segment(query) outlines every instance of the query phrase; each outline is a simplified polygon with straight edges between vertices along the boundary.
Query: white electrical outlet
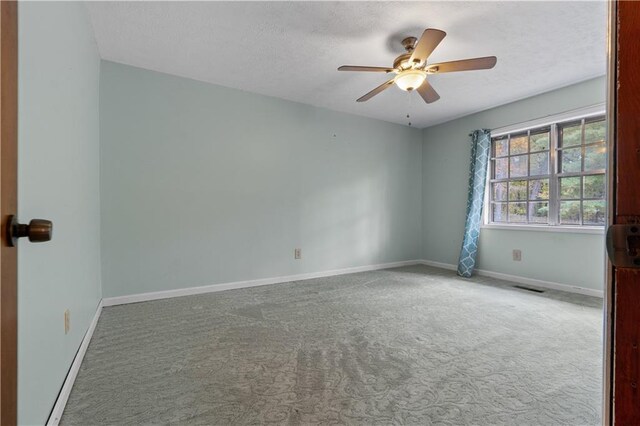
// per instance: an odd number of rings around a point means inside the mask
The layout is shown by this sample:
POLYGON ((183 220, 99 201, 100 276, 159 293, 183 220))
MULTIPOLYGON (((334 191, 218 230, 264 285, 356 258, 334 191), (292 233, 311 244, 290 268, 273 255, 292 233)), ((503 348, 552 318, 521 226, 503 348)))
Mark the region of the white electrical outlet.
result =
POLYGON ((513 261, 521 261, 522 259, 522 254, 521 250, 517 249, 514 249, 512 253, 513 259, 513 261))
POLYGON ((298 259, 297 260, 301 259, 301 250, 300 248, 296 248, 295 250, 294 248, 294 259, 298 259))
POLYGON ((70 312, 68 308, 64 313, 64 328, 65 334, 68 334, 70 329, 70 312))

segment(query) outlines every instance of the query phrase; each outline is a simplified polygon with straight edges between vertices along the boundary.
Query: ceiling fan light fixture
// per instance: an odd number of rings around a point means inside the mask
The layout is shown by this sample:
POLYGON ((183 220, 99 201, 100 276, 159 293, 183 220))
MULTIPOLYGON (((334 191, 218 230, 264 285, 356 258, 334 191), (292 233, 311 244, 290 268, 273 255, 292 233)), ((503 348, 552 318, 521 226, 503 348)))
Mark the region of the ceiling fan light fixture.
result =
POLYGON ((395 79, 395 84, 402 90, 407 91, 411 91, 416 89, 421 86, 424 82, 426 78, 426 72, 422 70, 410 69, 398 74, 395 79))
POLYGON ((457 60, 433 64, 428 60, 431 54, 446 36, 446 32, 428 27, 422 34, 419 40, 415 37, 407 37, 401 42, 406 51, 394 59, 392 68, 381 67, 342 65, 337 71, 357 71, 393 73, 397 75, 386 81, 356 100, 358 102, 365 102, 392 86, 395 85, 404 91, 412 91, 417 90, 423 100, 429 105, 441 98, 427 79, 427 75, 464 71, 491 69, 496 65, 497 60, 496 56, 491 56, 457 60))

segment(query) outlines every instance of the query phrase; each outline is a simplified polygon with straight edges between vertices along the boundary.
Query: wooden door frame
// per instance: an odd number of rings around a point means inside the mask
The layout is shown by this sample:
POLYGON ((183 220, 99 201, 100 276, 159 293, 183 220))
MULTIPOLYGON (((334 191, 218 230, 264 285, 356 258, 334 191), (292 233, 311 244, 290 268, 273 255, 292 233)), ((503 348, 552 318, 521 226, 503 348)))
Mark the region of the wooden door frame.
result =
POLYGON ((16 1, 0 1, 0 219, 0 349, 0 425, 13 425, 17 423, 17 249, 9 245, 4 231, 7 227, 8 217, 17 213, 17 172, 18 76, 17 11, 18 5, 16 1))
MULTIPOLYGON (((640 225, 640 199, 639 195, 640 167, 640 60, 636 41, 640 38, 640 3, 632 1, 612 1, 610 5, 608 103, 609 133, 609 182, 608 224, 640 225)), ((606 291, 604 396, 603 425, 629 425, 640 424, 640 270, 627 267, 614 267, 608 262, 606 291)))
MULTIPOLYGON (((617 47, 617 0, 609 0, 608 8, 607 49, 607 80, 606 119, 608 124, 607 135, 607 172, 607 226, 611 225, 615 216, 615 148, 616 134, 615 129, 616 115, 615 106, 617 73, 616 75, 617 57, 616 53, 617 47)), ((606 255, 604 299, 603 307, 604 313, 603 340, 604 344, 603 351, 603 386, 602 425, 613 425, 612 411, 613 393, 613 314, 615 305, 613 294, 613 266, 606 255)))

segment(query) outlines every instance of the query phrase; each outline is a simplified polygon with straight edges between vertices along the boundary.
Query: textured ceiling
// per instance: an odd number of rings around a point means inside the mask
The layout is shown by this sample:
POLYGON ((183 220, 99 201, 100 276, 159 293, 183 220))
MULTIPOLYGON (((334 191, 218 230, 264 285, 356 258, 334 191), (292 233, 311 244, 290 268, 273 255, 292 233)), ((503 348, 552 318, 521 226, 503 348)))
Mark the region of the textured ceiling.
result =
POLYGON ((88 4, 100 53, 103 59, 354 114, 405 124, 408 111, 414 127, 427 126, 604 74, 606 70, 606 25, 607 7, 605 2, 473 2, 97 2, 88 4), (393 87, 365 103, 355 103, 356 99, 387 79, 385 74, 336 72, 336 68, 342 64, 390 66, 394 58, 403 51, 400 41, 404 36, 417 36, 427 27, 442 29, 449 34, 431 56, 430 62, 435 62, 490 55, 498 56, 498 63, 493 70, 436 75, 429 78, 442 98, 431 105, 424 104, 417 93, 409 94, 393 87))

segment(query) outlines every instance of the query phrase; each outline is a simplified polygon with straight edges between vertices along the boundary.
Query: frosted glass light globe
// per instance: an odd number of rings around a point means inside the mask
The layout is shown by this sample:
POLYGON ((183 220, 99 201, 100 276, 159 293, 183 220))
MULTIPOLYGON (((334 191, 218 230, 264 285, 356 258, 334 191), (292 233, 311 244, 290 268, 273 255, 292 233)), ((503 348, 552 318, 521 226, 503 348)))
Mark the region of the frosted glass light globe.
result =
POLYGON ((396 76, 395 81, 396 85, 401 89, 405 91, 411 91, 416 89, 425 81, 426 77, 426 71, 410 69, 402 72, 396 76))

